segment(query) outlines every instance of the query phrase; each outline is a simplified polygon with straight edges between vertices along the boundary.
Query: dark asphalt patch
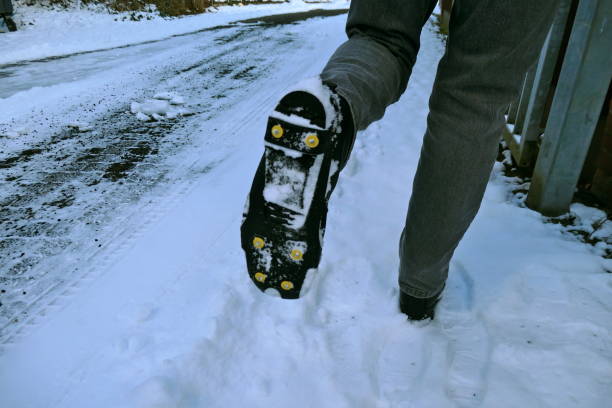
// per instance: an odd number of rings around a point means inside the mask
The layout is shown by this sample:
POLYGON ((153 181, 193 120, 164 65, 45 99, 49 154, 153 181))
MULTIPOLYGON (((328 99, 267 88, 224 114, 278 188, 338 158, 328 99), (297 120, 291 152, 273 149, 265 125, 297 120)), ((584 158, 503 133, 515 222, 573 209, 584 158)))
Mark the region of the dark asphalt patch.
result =
POLYGON ((0 169, 11 168, 15 163, 27 161, 33 156, 39 154, 43 152, 43 150, 38 148, 34 148, 32 149, 28 149, 24 150, 17 155, 8 158, 0 161, 0 169))
POLYGON ((274 25, 289 24, 317 17, 330 17, 348 13, 348 9, 338 9, 332 10, 316 9, 303 12, 290 13, 266 16, 249 19, 241 20, 237 22, 247 24, 260 23, 274 25))

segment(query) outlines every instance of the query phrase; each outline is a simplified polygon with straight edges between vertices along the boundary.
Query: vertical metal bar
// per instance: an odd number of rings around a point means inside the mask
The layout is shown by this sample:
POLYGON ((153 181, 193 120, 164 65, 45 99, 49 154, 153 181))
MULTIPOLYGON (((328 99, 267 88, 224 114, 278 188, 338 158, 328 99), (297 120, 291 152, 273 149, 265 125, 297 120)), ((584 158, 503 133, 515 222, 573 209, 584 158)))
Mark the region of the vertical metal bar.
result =
POLYGON ((528 102, 531 90, 533 75, 533 68, 526 75, 524 79, 520 95, 518 100, 510 106, 508 117, 508 124, 504 130, 503 136, 515 160, 519 163, 520 153, 520 131, 517 135, 517 126, 521 126, 522 118, 525 115, 521 113, 526 110, 527 100, 528 102))
POLYGON ((540 125, 544 111, 547 98, 550 91, 552 79, 561 47, 569 13, 571 6, 571 0, 560 0, 558 5, 557 12, 541 53, 535 74, 532 91, 527 109, 521 136, 520 141, 520 156, 517 160, 519 166, 524 167, 532 166, 537 150, 537 144, 541 131, 540 125))
POLYGON ((532 91, 533 83, 534 80, 536 67, 532 67, 527 73, 525 79, 522 92, 519 100, 516 119, 514 128, 513 133, 517 135, 521 135, 526 114, 532 91))
POLYGON ((520 98, 515 101, 511 103, 509 108, 507 120, 507 123, 511 124, 515 123, 518 110, 518 107, 520 98))
POLYGON ((536 164, 530 189, 527 199, 527 205, 545 215, 555 216, 562 214, 568 210, 608 88, 612 74, 612 54, 609 48, 612 33, 610 17, 612 13, 612 0, 580 0, 562 69, 550 112, 542 145, 536 164))

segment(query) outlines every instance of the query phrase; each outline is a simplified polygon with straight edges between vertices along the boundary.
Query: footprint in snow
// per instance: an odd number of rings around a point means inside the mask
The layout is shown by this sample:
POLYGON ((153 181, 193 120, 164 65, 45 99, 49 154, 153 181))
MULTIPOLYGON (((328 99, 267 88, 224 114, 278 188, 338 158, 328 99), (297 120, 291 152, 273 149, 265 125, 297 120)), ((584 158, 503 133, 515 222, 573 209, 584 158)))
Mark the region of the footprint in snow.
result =
POLYGON ((486 391, 485 375, 489 364, 489 336, 483 322, 475 317, 473 306, 473 282, 464 267, 460 263, 455 263, 455 270, 451 272, 437 315, 443 332, 448 338, 448 360, 449 364, 447 376, 446 390, 449 397, 460 407, 475 407, 480 405, 486 391))
POLYGON ((383 344, 378 361, 378 385, 380 401, 390 407, 403 406, 408 400, 413 402, 417 400, 425 372, 431 359, 431 351, 428 330, 420 325, 402 324, 394 328, 386 334, 382 340, 383 344))

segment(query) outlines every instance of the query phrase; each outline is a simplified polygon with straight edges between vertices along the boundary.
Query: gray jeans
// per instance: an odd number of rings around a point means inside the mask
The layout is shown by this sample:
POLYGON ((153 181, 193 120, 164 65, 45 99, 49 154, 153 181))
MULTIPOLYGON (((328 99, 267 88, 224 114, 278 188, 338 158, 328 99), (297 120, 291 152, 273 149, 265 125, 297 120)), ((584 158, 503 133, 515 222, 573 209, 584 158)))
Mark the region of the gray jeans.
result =
POLYGON ((0 0, 0 15, 7 15, 9 16, 13 14, 13 8, 11 0, 0 0))
MULTIPOLYGON (((445 53, 440 62, 429 104, 430 111, 405 226, 400 241, 400 263, 399 284, 402 291, 416 297, 431 297, 442 289, 447 277, 450 260, 459 242, 478 211, 495 158, 504 122, 504 113, 511 101, 518 97, 524 74, 535 62, 553 18, 556 0, 455 0, 450 21, 450 32, 445 53)), ((382 117, 387 106, 398 100, 405 89, 418 53, 420 32, 435 6, 436 0, 352 0, 347 25, 348 40, 335 52, 321 74, 323 81, 335 84, 339 93, 346 98, 351 107, 356 127, 361 130, 382 117)))

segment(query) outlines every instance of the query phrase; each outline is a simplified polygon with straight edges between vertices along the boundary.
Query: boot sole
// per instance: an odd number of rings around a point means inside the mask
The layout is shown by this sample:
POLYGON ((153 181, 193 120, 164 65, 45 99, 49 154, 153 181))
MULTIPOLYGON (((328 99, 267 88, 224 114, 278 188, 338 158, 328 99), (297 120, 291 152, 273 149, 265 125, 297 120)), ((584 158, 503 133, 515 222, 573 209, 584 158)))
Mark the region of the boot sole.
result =
POLYGON ((330 171, 330 155, 336 135, 329 131, 292 122, 290 117, 287 121, 273 116, 268 119, 265 138, 265 152, 258 168, 248 201, 241 230, 242 247, 245 252, 248 272, 254 284, 265 293, 287 299, 295 299, 304 294, 310 275, 314 275, 320 261, 322 233, 321 229, 326 210, 325 197, 330 171))

